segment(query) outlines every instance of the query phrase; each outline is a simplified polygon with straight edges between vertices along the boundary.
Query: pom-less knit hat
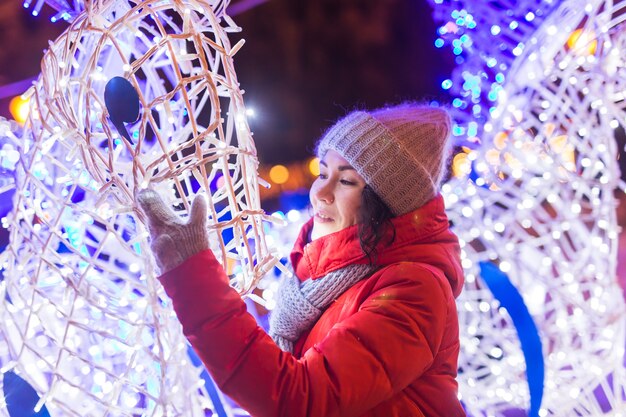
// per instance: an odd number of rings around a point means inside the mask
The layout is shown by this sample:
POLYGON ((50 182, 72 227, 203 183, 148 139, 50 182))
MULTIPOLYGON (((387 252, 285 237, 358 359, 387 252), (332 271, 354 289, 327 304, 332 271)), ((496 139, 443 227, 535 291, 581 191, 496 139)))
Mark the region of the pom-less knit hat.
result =
POLYGON ((321 159, 331 149, 337 152, 350 163, 366 182, 388 206, 395 215, 405 214, 423 205, 438 193, 439 185, 445 173, 445 164, 448 154, 448 140, 451 127, 451 118, 445 110, 425 105, 403 104, 398 106, 383 108, 369 112, 359 111, 352 112, 332 126, 319 141, 317 147, 317 156, 321 159))

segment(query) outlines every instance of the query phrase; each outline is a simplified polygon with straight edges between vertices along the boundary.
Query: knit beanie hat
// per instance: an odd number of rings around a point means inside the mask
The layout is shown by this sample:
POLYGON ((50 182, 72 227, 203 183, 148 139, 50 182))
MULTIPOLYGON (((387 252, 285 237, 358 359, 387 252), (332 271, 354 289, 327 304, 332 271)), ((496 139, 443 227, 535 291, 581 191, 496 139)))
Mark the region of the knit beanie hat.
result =
POLYGON ((423 105, 403 104, 393 107, 387 107, 369 112, 361 111, 352 112, 332 126, 318 142, 316 153, 320 159, 331 149, 337 152, 350 163, 366 182, 387 205, 395 215, 404 214, 420 207, 437 195, 440 183, 445 173, 445 165, 448 155, 448 140, 451 127, 451 118, 444 109, 423 105))

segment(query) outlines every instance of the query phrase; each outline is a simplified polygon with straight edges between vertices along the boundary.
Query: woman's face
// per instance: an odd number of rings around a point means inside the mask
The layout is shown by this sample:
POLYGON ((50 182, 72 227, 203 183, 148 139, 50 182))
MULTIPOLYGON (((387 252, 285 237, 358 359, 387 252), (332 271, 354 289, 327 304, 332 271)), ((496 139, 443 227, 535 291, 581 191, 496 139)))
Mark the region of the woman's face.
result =
POLYGON ((311 239, 314 240, 358 223, 358 213, 361 203, 362 192, 365 185, 365 181, 346 160, 335 151, 329 150, 320 161, 320 175, 313 183, 310 190, 310 199, 314 214, 314 222, 311 239))

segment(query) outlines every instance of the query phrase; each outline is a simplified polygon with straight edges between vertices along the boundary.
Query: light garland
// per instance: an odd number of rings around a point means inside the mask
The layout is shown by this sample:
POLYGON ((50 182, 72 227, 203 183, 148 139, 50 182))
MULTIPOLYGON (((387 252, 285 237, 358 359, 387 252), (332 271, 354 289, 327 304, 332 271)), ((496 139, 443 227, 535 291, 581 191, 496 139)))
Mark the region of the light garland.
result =
MULTIPOLYGON (((48 5, 57 12, 50 18, 53 23, 61 20, 68 21, 72 21, 84 11, 86 7, 101 10, 103 5, 111 0, 22 0, 17 0, 21 1, 24 8, 30 9, 33 16, 38 16, 46 3, 48 5)), ((212 0, 207 2, 212 8, 214 14, 218 17, 222 16, 230 0, 212 0)))
POLYGON ((43 55, 41 77, 27 93, 31 105, 23 136, 13 144, 21 155, 15 166, 16 188, 13 210, 4 221, 10 232, 10 244, 0 259, 5 278, 0 284, 0 373, 12 371, 24 378, 42 397, 36 408, 45 406, 52 415, 163 416, 202 416, 213 407, 200 375, 202 369, 190 364, 186 342, 171 305, 157 281, 141 212, 136 209, 133 196, 143 187, 150 186, 185 215, 195 194, 204 193, 208 196, 213 250, 233 277, 232 285, 246 297, 277 261, 264 240, 264 222, 273 220, 260 209, 256 155, 232 58, 243 42, 231 47, 226 33, 240 30, 227 15, 213 13, 227 6, 224 1, 180 0, 113 1, 92 1, 43 55), (103 95, 106 82, 117 75, 128 79, 137 91, 143 111, 138 122, 127 125, 130 137, 121 137, 108 118, 103 95))
POLYGON ((30 9, 33 16, 38 16, 43 8, 44 4, 47 4, 54 9, 57 13, 51 17, 51 22, 56 22, 60 20, 70 21, 77 17, 84 9, 85 7, 83 0, 35 0, 37 1, 29 0, 25 0, 21 2, 24 8, 30 9))
POLYGON ((624 6, 619 2, 573 0, 564 2, 526 1, 497 11, 492 3, 456 1, 443 4, 435 0, 436 13, 446 22, 441 28, 459 28, 469 21, 477 24, 449 31, 447 41, 463 38, 468 47, 457 52, 465 61, 446 85, 455 97, 456 107, 458 142, 468 146, 458 165, 465 173, 443 187, 453 226, 463 244, 463 264, 468 282, 458 302, 461 329, 460 392, 471 416, 504 416, 507 409, 528 407, 530 399, 525 363, 518 334, 507 311, 502 309, 481 278, 481 263, 497 264, 519 291, 538 328, 542 343, 545 375, 540 416, 617 415, 626 410, 624 358, 626 311, 616 276, 617 232, 615 189, 621 186, 614 129, 626 122, 624 98, 626 91, 624 6), (497 83, 469 86, 468 79, 491 80, 495 68, 500 69, 497 83), (478 112, 471 111, 471 102, 481 106, 478 112))
POLYGON ((442 88, 451 92, 453 96, 452 104, 455 111, 455 123, 452 133, 458 142, 476 149, 483 134, 483 130, 490 120, 492 111, 496 110, 498 97, 504 86, 508 81, 510 68, 523 51, 532 34, 557 5, 557 1, 526 0, 522 1, 513 1, 509 0, 479 5, 469 1, 457 0, 452 1, 430 0, 433 7, 435 21, 443 23, 437 31, 436 48, 450 47, 455 55, 455 61, 458 66, 449 79, 442 81, 442 88))
MULTIPOLYGON (((308 209, 296 210, 298 209, 291 209, 286 212, 278 211, 271 215, 279 221, 273 225, 268 224, 266 232, 266 238, 267 244, 276 249, 276 254, 280 261, 284 265, 289 265, 291 261, 289 257, 299 233, 304 223, 311 218, 311 211, 308 209)), ((275 269, 273 274, 268 274, 261 279, 257 287, 260 291, 260 297, 253 299, 268 310, 272 310, 275 306, 279 281, 283 275, 281 269, 275 269)))

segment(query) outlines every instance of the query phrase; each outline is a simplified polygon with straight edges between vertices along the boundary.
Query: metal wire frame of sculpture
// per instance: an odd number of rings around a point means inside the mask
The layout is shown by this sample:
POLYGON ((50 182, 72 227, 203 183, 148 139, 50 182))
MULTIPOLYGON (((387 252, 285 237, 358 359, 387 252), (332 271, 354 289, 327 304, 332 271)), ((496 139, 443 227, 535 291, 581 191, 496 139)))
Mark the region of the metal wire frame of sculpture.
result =
POLYGON ((133 199, 141 187, 152 187, 185 216, 196 193, 208 195, 211 240, 217 244, 212 248, 232 278, 232 285, 245 297, 254 288, 259 278, 277 262, 264 240, 263 223, 269 219, 259 207, 256 151, 246 119, 244 103, 233 65, 233 56, 244 42, 231 47, 227 33, 239 30, 228 16, 213 13, 225 7, 225 1, 212 4, 202 0, 89 1, 86 8, 57 40, 51 43, 42 60, 42 75, 28 92, 32 108, 20 142, 13 210, 7 217, 11 243, 2 256, 4 279, 0 284, 0 370, 18 372, 42 396, 37 408, 44 406, 54 415, 152 416, 169 415, 203 416, 212 406, 200 376, 201 369, 190 364, 185 340, 168 300, 154 277, 158 274, 150 257, 144 220, 133 199), (103 99, 105 84, 115 75, 127 79, 137 91, 142 112, 138 121, 126 124, 128 136, 113 127, 103 99))

